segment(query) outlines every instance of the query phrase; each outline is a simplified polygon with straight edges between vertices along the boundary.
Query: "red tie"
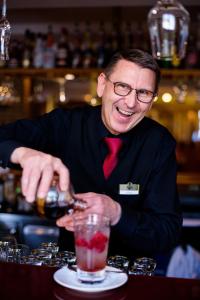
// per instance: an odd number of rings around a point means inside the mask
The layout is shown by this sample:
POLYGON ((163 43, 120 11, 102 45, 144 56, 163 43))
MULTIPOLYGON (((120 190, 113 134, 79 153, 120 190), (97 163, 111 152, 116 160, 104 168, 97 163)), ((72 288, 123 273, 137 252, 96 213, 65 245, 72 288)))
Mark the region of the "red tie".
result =
POLYGON ((118 154, 122 146, 122 140, 119 138, 113 138, 105 137, 104 140, 108 147, 109 151, 104 161, 103 166, 104 177, 107 179, 110 175, 116 166, 118 162, 118 154))

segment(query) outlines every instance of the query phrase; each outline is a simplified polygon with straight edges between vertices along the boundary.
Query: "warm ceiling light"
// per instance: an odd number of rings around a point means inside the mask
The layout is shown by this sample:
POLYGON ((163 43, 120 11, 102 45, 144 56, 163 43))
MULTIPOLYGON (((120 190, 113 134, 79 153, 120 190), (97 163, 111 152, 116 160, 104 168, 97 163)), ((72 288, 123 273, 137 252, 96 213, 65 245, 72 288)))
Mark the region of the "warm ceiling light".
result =
POLYGON ((75 75, 73 74, 66 74, 65 77, 66 80, 74 80, 75 79, 75 75))
POLYGON ((162 101, 166 103, 167 103, 171 102, 173 97, 172 96, 170 93, 164 93, 162 96, 162 101))
POLYGON ((90 101, 91 105, 93 106, 97 105, 97 99, 96 98, 92 98, 90 101))
POLYGON ((93 96, 89 94, 85 94, 84 96, 84 100, 87 102, 90 102, 92 97, 93 96))
POLYGON ((158 96, 155 96, 153 102, 159 101, 158 100, 158 96))

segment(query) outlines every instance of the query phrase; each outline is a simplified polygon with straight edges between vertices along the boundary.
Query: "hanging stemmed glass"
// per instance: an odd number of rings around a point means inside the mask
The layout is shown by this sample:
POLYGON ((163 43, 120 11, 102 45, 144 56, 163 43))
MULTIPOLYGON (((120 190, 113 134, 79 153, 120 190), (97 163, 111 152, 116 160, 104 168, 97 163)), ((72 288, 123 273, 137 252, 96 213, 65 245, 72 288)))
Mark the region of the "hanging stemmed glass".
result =
POLYGON ((11 27, 9 22, 6 17, 6 11, 7 5, 6 0, 3 0, 2 12, 2 16, 0 20, 0 60, 9 60, 9 54, 8 50, 9 46, 9 42, 11 33, 11 27))
POLYGON ((148 15, 148 25, 150 36, 152 51, 153 56, 157 59, 167 61, 171 61, 176 65, 184 58, 186 51, 187 41, 189 34, 189 25, 190 17, 188 12, 182 5, 179 1, 175 0, 158 0, 156 5, 150 11, 148 15))

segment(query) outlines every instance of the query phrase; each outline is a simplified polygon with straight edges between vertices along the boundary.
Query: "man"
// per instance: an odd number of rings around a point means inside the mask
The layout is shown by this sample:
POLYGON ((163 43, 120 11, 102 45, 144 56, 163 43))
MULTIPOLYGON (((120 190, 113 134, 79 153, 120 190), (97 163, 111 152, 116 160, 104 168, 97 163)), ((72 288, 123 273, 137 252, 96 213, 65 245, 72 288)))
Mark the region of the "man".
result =
MULTIPOLYGON (((23 169, 22 178, 22 190, 28 201, 34 201, 36 193, 39 197, 44 197, 48 190, 55 172, 59 175, 59 188, 64 191, 69 189, 70 183, 73 185, 77 198, 87 202, 86 212, 96 212, 107 215, 110 219, 112 225, 110 244, 110 253, 132 256, 141 255, 153 255, 172 248, 177 242, 180 234, 181 224, 181 217, 179 209, 179 203, 176 186, 176 174, 175 141, 167 130, 162 125, 144 116, 150 109, 157 93, 160 74, 157 64, 149 54, 139 50, 130 50, 120 53, 116 53, 104 71, 99 75, 97 85, 97 95, 102 98, 102 106, 98 107, 81 108, 65 111, 58 109, 35 120, 23 120, 4 126, 0 130, 0 157, 3 167, 11 167, 15 164, 19 164, 23 169), (104 161, 108 151, 108 147, 105 142, 105 137, 120 138, 121 144, 118 156, 118 162, 110 174, 104 175, 103 170, 104 161)), ((68 248, 72 235, 69 231, 73 230, 73 223, 72 216, 66 215, 57 221, 57 225, 65 228, 66 237, 64 241, 68 248)))

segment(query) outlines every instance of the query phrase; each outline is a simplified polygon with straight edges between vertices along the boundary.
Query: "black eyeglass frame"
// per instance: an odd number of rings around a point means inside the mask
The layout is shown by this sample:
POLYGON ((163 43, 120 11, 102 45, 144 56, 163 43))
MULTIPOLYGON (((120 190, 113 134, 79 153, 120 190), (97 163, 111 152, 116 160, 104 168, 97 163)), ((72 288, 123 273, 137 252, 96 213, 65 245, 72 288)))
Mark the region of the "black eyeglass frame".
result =
POLYGON ((131 87, 130 85, 123 82, 115 82, 111 81, 109 77, 107 76, 105 76, 107 80, 113 84, 114 86, 114 93, 119 96, 125 96, 129 95, 134 89, 136 92, 136 96, 138 101, 143 103, 147 104, 152 102, 154 98, 154 97, 158 96, 156 95, 158 94, 151 91, 144 89, 136 89, 131 87), (138 92, 142 90, 145 91, 146 91, 152 94, 152 97, 150 101, 143 101, 138 98, 138 92), (117 84, 122 84, 126 86, 128 87, 126 88, 130 88, 129 89, 128 93, 124 95, 117 93, 115 89, 117 84))

